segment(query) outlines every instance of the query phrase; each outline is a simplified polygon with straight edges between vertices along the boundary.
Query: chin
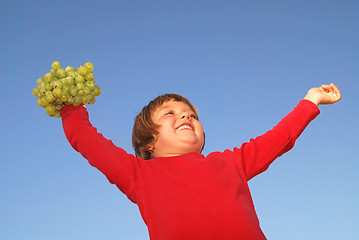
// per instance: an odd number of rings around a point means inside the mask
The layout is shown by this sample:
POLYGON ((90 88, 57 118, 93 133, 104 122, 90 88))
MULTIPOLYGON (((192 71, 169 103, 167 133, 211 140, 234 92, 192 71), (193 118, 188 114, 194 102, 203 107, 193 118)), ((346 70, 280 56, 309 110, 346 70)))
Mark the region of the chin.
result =
POLYGON ((200 153, 202 148, 202 144, 200 147, 200 144, 189 144, 191 145, 187 146, 185 150, 187 153, 194 152, 200 153))

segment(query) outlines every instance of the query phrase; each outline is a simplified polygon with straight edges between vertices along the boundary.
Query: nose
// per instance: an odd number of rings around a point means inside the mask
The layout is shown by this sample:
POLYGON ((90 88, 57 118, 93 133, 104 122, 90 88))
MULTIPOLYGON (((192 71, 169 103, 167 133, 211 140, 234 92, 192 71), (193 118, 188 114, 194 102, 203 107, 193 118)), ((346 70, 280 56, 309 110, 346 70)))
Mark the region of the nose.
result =
POLYGON ((190 118, 190 114, 186 112, 183 112, 181 115, 181 119, 189 118, 188 119, 190 118))

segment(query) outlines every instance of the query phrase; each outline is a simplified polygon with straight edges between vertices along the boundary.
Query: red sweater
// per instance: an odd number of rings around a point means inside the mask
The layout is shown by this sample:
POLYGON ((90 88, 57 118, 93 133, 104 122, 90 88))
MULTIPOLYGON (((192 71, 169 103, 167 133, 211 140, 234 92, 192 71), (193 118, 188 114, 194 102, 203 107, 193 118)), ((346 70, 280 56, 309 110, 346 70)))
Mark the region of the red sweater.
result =
POLYGON ((266 239, 260 228, 259 222, 255 211, 247 181, 267 169, 270 164, 278 157, 292 148, 295 141, 308 124, 320 113, 317 106, 309 101, 303 99, 294 109, 271 130, 263 135, 251 140, 240 147, 222 152, 214 152, 205 157, 199 153, 191 153, 174 157, 161 157, 149 160, 144 160, 126 152, 105 138, 91 125, 87 111, 84 107, 69 106, 64 108, 61 113, 65 134, 72 147, 86 158, 90 164, 98 169, 132 201, 138 205, 141 214, 149 230, 150 240, 202 240, 207 239, 233 240, 266 239))

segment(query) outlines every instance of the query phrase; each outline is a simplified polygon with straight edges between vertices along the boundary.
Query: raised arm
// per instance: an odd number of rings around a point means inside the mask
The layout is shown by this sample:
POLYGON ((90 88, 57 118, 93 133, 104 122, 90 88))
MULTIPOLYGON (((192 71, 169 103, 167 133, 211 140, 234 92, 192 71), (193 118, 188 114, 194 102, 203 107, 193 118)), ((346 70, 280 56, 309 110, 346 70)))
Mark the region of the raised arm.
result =
POLYGON ((110 182, 114 184, 133 201, 131 198, 132 189, 137 179, 137 175, 140 165, 139 159, 137 159, 132 155, 127 153, 122 149, 114 145, 111 141, 104 138, 102 134, 98 133, 96 128, 92 126, 89 120, 89 116, 87 110, 83 105, 77 106, 70 105, 63 108, 61 114, 63 127, 66 137, 73 148, 84 156, 88 160, 90 164, 98 169, 107 177, 110 182))
POLYGON ((278 157, 282 155, 293 147, 296 140, 311 121, 319 114, 319 110, 317 106, 308 100, 303 100, 298 103, 298 105, 286 116, 271 130, 262 135, 250 140, 250 142, 245 143, 238 149, 233 150, 240 155, 239 157, 241 166, 244 170, 248 181, 249 180, 267 169, 272 162, 278 157))
POLYGON ((242 165, 248 180, 260 173, 266 170, 275 159, 291 149, 294 145, 296 140, 301 134, 307 126, 320 112, 317 105, 322 104, 331 104, 340 100, 341 96, 340 92, 334 84, 323 85, 319 88, 312 88, 303 100, 299 102, 297 106, 286 116, 271 130, 247 143, 244 143, 240 149, 234 149, 240 155, 241 163, 242 165))

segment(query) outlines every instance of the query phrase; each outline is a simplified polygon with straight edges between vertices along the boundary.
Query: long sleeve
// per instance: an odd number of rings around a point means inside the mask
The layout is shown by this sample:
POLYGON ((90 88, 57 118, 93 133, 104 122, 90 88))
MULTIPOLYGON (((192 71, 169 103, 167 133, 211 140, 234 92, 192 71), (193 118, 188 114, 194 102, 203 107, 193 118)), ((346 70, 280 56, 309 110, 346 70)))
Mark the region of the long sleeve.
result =
POLYGON ((301 100, 293 110, 286 116, 271 130, 262 135, 250 140, 250 142, 245 143, 239 148, 235 148, 234 151, 239 156, 237 164, 242 165, 242 167, 248 180, 266 170, 275 159, 283 154, 293 148, 296 140, 301 134, 307 126, 320 112, 318 107, 313 103, 307 100, 301 100))
POLYGON ((141 161, 131 154, 127 154, 124 150, 114 145, 111 140, 104 138, 102 134, 98 133, 96 128, 92 126, 89 120, 89 116, 87 110, 82 106, 67 106, 62 109, 61 114, 63 127, 66 137, 73 148, 84 156, 92 166, 97 168, 99 170, 106 176, 110 183, 114 184, 132 201, 136 202, 131 196, 133 188, 137 180, 141 161))

